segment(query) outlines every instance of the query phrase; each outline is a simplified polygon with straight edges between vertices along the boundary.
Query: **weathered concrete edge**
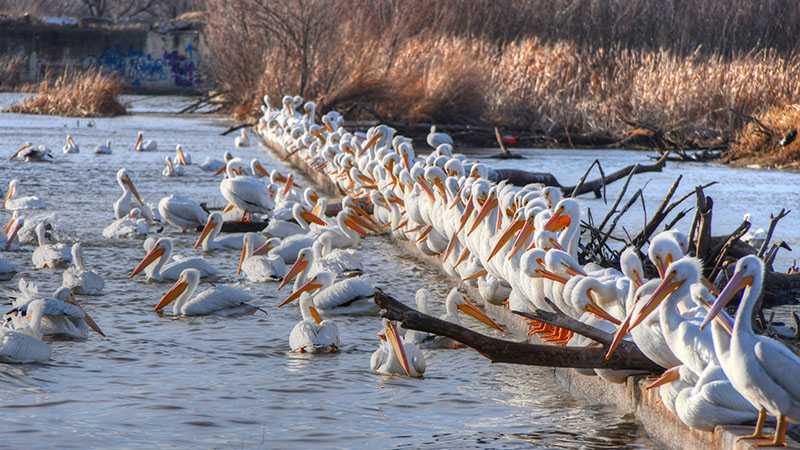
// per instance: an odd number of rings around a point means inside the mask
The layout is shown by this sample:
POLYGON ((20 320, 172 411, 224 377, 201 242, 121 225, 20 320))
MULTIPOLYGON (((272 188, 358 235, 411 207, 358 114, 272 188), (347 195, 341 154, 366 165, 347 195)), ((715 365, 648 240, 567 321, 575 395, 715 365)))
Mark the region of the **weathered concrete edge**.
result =
MULTIPOLYGON (((633 414, 644 429, 646 434, 665 448, 676 450, 690 449, 737 450, 756 450, 748 441, 736 441, 737 436, 749 434, 753 429, 749 426, 719 426, 712 432, 693 429, 684 424, 662 404, 657 391, 646 391, 647 381, 642 377, 629 377, 626 383, 617 384, 608 382, 597 376, 585 376, 573 369, 561 368, 550 368, 544 372, 571 394, 589 401, 612 405, 625 414, 633 414)), ((464 288, 473 300, 482 304, 490 316, 506 325, 518 338, 527 337, 527 322, 503 307, 484 302, 477 290, 450 276, 443 268, 438 258, 425 254, 409 241, 390 239, 397 245, 401 246, 409 255, 430 265, 464 288)), ((287 163, 316 185, 319 191, 333 197, 340 197, 340 192, 327 176, 320 172, 312 170, 302 159, 295 155, 286 158, 286 153, 278 143, 273 143, 262 137, 262 144, 281 160, 287 163)), ((792 447, 800 447, 798 443, 787 438, 787 444, 792 447)))

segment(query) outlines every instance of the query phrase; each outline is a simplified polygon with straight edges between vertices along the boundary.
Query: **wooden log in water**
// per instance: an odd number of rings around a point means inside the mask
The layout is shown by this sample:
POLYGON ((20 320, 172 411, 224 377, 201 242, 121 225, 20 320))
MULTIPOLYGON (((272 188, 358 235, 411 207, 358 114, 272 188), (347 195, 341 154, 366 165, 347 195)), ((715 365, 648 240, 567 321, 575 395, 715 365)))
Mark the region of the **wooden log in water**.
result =
POLYGON ((565 347, 550 345, 540 345, 509 341, 486 336, 451 322, 445 321, 419 312, 405 305, 378 289, 375 296, 375 302, 382 308, 384 317, 401 323, 404 328, 427 332, 453 339, 474 349, 493 362, 552 367, 591 368, 638 370, 660 373, 663 369, 645 357, 633 343, 624 342, 609 360, 604 359, 606 347, 565 347))

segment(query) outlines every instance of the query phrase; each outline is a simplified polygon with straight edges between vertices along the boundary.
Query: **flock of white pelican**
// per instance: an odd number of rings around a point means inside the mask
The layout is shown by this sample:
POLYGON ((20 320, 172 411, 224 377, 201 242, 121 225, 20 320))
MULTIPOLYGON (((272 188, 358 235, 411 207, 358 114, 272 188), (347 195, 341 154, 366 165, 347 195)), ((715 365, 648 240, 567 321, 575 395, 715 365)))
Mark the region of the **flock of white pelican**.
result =
MULTIPOLYGON (((413 242, 422 253, 438 256, 446 271, 477 290, 487 302, 520 311, 542 310, 562 313, 615 335, 609 357, 623 340, 635 343, 648 358, 668 370, 651 386, 658 389, 664 404, 689 426, 708 430, 717 425, 758 422, 753 438, 761 444, 784 444, 788 422, 800 421, 800 383, 793 378, 800 368, 800 358, 778 341, 754 333, 750 321, 763 284, 764 266, 760 259, 751 256, 738 261, 734 275, 719 294, 703 276, 702 262, 688 255, 688 236, 677 230, 663 231, 649 242, 647 257, 658 270, 657 278, 647 279, 639 251, 624 249, 619 270, 578 262, 581 209, 575 198, 563 198, 560 189, 531 185, 520 187, 492 180, 493 170, 454 152, 452 138, 432 128, 428 140, 433 152, 418 157, 411 140, 380 124, 363 133, 346 131, 342 116, 333 110, 316 119, 316 104, 288 95, 274 108, 266 97, 254 132, 261 140, 298 157, 342 192, 341 207, 330 217, 328 200, 296 182, 294 175, 266 169, 258 159, 247 162, 227 152, 222 160, 206 160, 200 168, 222 178, 219 188, 226 207, 210 213, 193 198, 170 194, 154 205, 145 202, 125 168, 115 175, 123 194, 113 204, 114 220, 102 233, 109 239, 145 238, 143 257, 129 275, 173 284, 154 305, 157 312, 169 311, 176 316, 249 314, 258 310, 250 293, 238 287, 216 284, 200 293, 201 279, 218 277, 221 271, 202 257, 173 257, 173 240, 151 234, 165 225, 183 233, 200 231, 194 246, 197 251, 238 253, 237 275, 247 283, 279 282, 278 289, 293 286, 277 308, 297 302, 301 319, 288 336, 291 351, 307 353, 336 352, 342 345, 334 318, 338 315, 376 315, 375 289, 364 271, 357 252, 363 237, 382 233, 413 242), (226 222, 259 223, 270 221, 262 232, 220 235, 226 222), (744 289, 744 299, 734 319, 723 308, 744 289), (768 415, 777 419, 775 434, 766 437, 761 430, 768 415)), ((36 245, 31 258, 34 268, 63 268, 63 287, 51 296, 42 295, 24 279, 19 281, 19 293, 0 330, 0 359, 15 363, 48 360, 50 350, 43 338, 86 339, 88 328, 103 333, 74 297, 102 293, 103 280, 86 267, 79 242, 71 247, 49 241, 45 221, 34 227, 36 245)), ((399 327, 385 319, 369 366, 376 374, 422 376, 427 368, 423 349, 460 347, 455 341, 399 327)), ((19 182, 12 180, 2 206, 14 213, 5 225, 0 243, 4 251, 18 250, 28 210, 46 206, 37 197, 18 197, 19 182)), ((504 329, 454 288, 446 297, 444 320, 460 323, 462 313, 495 330, 504 329)), ((531 320, 529 334, 558 345, 584 347, 596 344, 567 330, 531 320)), ((179 176, 192 159, 179 145, 174 156, 166 158, 163 176, 179 176)), ((583 371, 613 382, 624 382, 630 371, 583 371)), ((421 289, 415 298, 418 310, 428 312, 432 294, 421 289)), ((0 279, 11 279, 16 268, 0 256, 0 279)), ((151 151, 158 147, 138 134, 134 151, 151 151)), ((235 141, 236 148, 250 145, 245 130, 235 141)), ((63 151, 79 151, 70 135, 63 151)))

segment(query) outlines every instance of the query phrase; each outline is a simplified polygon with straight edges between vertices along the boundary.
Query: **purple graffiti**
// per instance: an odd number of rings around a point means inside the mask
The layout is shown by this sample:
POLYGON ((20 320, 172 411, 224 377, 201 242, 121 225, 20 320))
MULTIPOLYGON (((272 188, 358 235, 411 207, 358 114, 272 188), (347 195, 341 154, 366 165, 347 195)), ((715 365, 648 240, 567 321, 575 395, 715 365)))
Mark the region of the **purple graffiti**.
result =
POLYGON ((169 66, 176 86, 186 87, 190 87, 194 86, 194 73, 195 67, 194 62, 187 58, 187 56, 179 54, 178 51, 173 51, 169 52, 165 51, 162 55, 162 60, 169 66))

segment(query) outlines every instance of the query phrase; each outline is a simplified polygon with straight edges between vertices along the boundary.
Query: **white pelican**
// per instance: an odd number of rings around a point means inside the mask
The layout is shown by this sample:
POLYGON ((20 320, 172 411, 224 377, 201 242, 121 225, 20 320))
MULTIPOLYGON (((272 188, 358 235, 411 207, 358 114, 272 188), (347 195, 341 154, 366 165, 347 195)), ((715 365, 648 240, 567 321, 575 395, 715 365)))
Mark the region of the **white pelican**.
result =
POLYGON ((240 128, 240 134, 235 139, 235 147, 240 148, 245 147, 249 147, 250 145, 249 140, 249 136, 246 128, 242 128, 241 130, 240 128))
POLYGON ((178 177, 184 175, 184 171, 182 165, 175 165, 175 164, 170 156, 165 156, 165 166, 162 172, 162 176, 167 177, 178 177))
POLYGON ((42 145, 35 147, 30 143, 26 143, 15 152, 9 159, 10 160, 16 159, 23 160, 27 162, 53 162, 53 157, 52 152, 46 146, 42 145))
POLYGON ((178 279, 183 271, 190 268, 197 269, 202 277, 211 277, 216 276, 217 270, 202 258, 194 257, 184 258, 169 264, 165 264, 170 258, 172 254, 172 241, 168 238, 159 238, 150 248, 148 252, 142 260, 133 270, 129 277, 132 278, 147 269, 146 274, 147 280, 159 281, 173 281, 178 279), (154 266, 150 267, 154 262, 154 266))
POLYGON ((64 268, 68 266, 71 261, 71 257, 70 250, 62 243, 50 244, 46 238, 45 227, 44 223, 40 223, 36 228, 38 246, 34 251, 32 255, 32 261, 36 269, 47 268, 64 268))
POLYGON ((176 144, 176 155, 174 161, 177 165, 188 166, 192 164, 192 160, 191 155, 187 152, 185 152, 180 144, 176 144))
MULTIPOLYGON (((448 294, 445 303, 445 313, 440 319, 459 325, 462 325, 459 313, 464 313, 489 327, 500 331, 504 331, 502 327, 489 317, 480 309, 464 298, 457 288, 452 288, 448 294)), ((433 349, 446 348, 451 349, 462 348, 463 345, 449 338, 420 332, 413 330, 408 330, 406 334, 406 339, 424 349, 433 349)), ((427 304, 429 294, 425 288, 418 290, 415 296, 416 304, 419 311, 425 314, 429 314, 427 304)))
POLYGON ((244 170, 244 165, 240 159, 236 158, 227 163, 226 167, 227 177, 220 184, 220 190, 223 196, 229 203, 250 214, 256 213, 261 214, 269 213, 274 207, 274 201, 268 194, 266 185, 260 179, 250 176, 238 174, 244 170))
POLYGON ((126 168, 122 168, 117 171, 116 176, 117 183, 123 191, 121 196, 113 204, 115 216, 116 219, 125 218, 133 207, 132 202, 133 197, 138 202, 140 206, 146 205, 127 172, 126 168))
POLYGON ((226 151, 223 156, 223 160, 214 159, 207 157, 204 162, 200 166, 201 170, 208 172, 216 172, 224 168, 229 160, 233 159, 233 155, 229 152, 226 151))
POLYGON ((145 237, 149 231, 149 226, 146 219, 142 218, 140 208, 132 208, 128 215, 116 220, 103 229, 102 234, 107 239, 117 239, 140 238, 145 237))
POLYGON ((170 195, 161 199, 158 204, 158 210, 162 218, 165 222, 178 228, 183 232, 194 230, 199 226, 204 225, 207 221, 208 215, 199 203, 188 197, 180 195, 170 195))
POLYGON ((78 295, 100 295, 104 288, 104 279, 96 273, 86 268, 83 259, 82 246, 78 241, 71 247, 72 265, 64 271, 62 278, 62 286, 69 288, 78 295))
POLYGON ((143 137, 143 133, 138 130, 136 139, 134 145, 134 151, 140 152, 143 151, 156 151, 158 146, 156 140, 149 140, 145 141, 143 137))
POLYGON ((202 248, 203 252, 209 252, 214 250, 227 249, 241 249, 243 244, 243 234, 238 234, 230 235, 220 238, 218 237, 223 225, 223 217, 220 212, 216 211, 209 214, 207 221, 194 245, 194 249, 202 248))
POLYGON ((63 154, 70 154, 79 153, 80 151, 79 147, 74 140, 72 136, 69 133, 66 137, 65 144, 63 147, 63 154))
POLYGON ((95 147, 94 153, 97 155, 107 155, 112 154, 111 141, 107 140, 105 144, 100 144, 95 147))
POLYGON ((17 187, 20 182, 16 179, 12 179, 9 183, 4 202, 3 207, 8 210, 14 211, 18 210, 43 209, 47 207, 46 203, 34 196, 30 196, 15 198, 17 191, 17 187))
POLYGON ((0 360, 12 363, 30 363, 47 361, 50 357, 51 351, 49 345, 41 340, 41 327, 45 303, 41 300, 35 300, 28 305, 25 323, 21 321, 16 321, 17 328, 13 330, 0 326, 0 360))
POLYGON ((9 281, 18 273, 18 269, 16 265, 11 261, 4 258, 0 256, 0 281, 9 281))
POLYGON ((341 345, 337 326, 331 319, 323 320, 316 309, 313 305, 313 300, 307 293, 300 297, 299 303, 302 316, 302 320, 294 326, 289 337, 289 343, 292 352, 303 353, 321 353, 336 352, 341 345))
POLYGON ((437 132, 435 125, 432 125, 429 133, 426 138, 426 141, 431 148, 435 150, 442 144, 448 144, 452 146, 454 142, 452 138, 449 134, 442 132, 437 132))
POLYGON ((284 278, 287 272, 287 268, 285 263, 278 255, 269 255, 265 254, 279 241, 275 238, 270 239, 263 245, 256 249, 256 241, 261 238, 255 233, 247 233, 244 237, 237 270, 237 275, 243 271, 247 279, 253 282, 260 282, 277 281, 284 278))
POLYGON ((13 308, 5 317, 10 319, 13 326, 25 320, 30 305, 36 300, 44 302, 43 320, 40 329, 41 336, 51 340, 84 340, 88 338, 88 334, 90 329, 105 337, 103 332, 92 318, 75 300, 71 290, 65 286, 56 290, 52 297, 45 297, 40 295, 36 286, 20 278, 19 283, 19 294, 12 294, 14 299, 13 308))
POLYGON ((705 326, 721 312, 740 290, 744 288, 744 295, 736 313, 732 336, 728 338, 719 327, 712 327, 715 350, 724 371, 735 389, 759 410, 759 416, 754 433, 745 439, 768 439, 762 429, 767 413, 777 418, 777 427, 769 445, 784 446, 789 421, 796 423, 800 420, 800 385, 797 381, 797 375, 800 371, 800 357, 778 341, 766 336, 755 334, 751 321, 763 286, 764 268, 762 261, 756 256, 750 255, 739 260, 733 275, 706 316, 701 327, 705 326))
POLYGON ((323 316, 346 314, 357 315, 369 315, 376 314, 379 310, 373 299, 376 289, 362 277, 347 278, 340 281, 335 281, 335 275, 329 272, 319 272, 304 284, 299 287, 277 306, 281 307, 297 299, 305 292, 313 293, 314 305, 323 316))
POLYGON ((692 428, 713 431, 717 425, 733 425, 751 422, 756 418, 757 412, 750 403, 737 393, 725 375, 721 367, 714 365, 710 365, 701 374, 697 375, 684 365, 679 365, 668 370, 654 382, 647 386, 647 390, 662 386, 662 390, 672 388, 666 383, 673 383, 678 384, 678 391, 671 408, 682 422, 692 428))
POLYGON ((303 205, 299 203, 295 203, 291 208, 293 221, 283 220, 277 219, 275 214, 271 217, 270 222, 266 228, 261 232, 268 237, 286 238, 293 235, 309 233, 311 230, 310 222, 323 226, 329 225, 314 212, 307 211, 303 205))
POLYGON ((411 377, 422 377, 426 369, 425 357, 416 345, 404 342, 396 326, 393 322, 384 319, 384 330, 378 334, 380 341, 379 348, 371 355, 370 366, 372 372, 383 375, 403 375, 411 377))
POLYGON ((173 286, 163 296, 155 307, 155 312, 161 312, 168 304, 173 303, 173 316, 194 316, 215 314, 228 316, 254 313, 258 308, 246 303, 253 298, 248 292, 224 285, 216 285, 194 296, 202 275, 197 269, 189 268, 183 270, 173 286))
POLYGON ((291 282, 299 277, 300 284, 305 283, 308 278, 322 272, 329 272, 338 276, 350 276, 362 273, 361 261, 356 258, 350 258, 340 254, 335 254, 333 258, 324 257, 322 253, 322 243, 317 239, 311 246, 300 250, 294 263, 287 273, 279 286, 279 289, 291 282))

